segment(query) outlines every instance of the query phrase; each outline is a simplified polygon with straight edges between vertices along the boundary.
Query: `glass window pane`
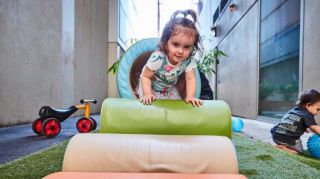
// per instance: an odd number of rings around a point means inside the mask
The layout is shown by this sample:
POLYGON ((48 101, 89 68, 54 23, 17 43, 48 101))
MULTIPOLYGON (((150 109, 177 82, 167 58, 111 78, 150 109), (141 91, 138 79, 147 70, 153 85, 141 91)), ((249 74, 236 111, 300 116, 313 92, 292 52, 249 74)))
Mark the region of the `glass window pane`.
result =
POLYGON ((263 19, 270 14, 282 4, 285 0, 262 0, 261 3, 261 19, 263 19))
POLYGON ((260 54, 260 65, 259 104, 259 115, 274 118, 281 118, 287 110, 293 107, 297 98, 299 86, 299 57, 300 23, 300 0, 273 1, 267 0, 262 0, 261 3, 260 54))

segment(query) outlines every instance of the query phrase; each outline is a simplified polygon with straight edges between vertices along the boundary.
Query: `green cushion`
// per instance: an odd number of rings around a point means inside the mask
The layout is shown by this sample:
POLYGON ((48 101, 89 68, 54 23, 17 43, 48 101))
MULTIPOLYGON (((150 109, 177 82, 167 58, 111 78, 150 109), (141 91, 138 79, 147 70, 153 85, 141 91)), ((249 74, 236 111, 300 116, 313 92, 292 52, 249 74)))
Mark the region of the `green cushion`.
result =
POLYGON ((103 101, 101 112, 100 121, 100 133, 113 133, 136 134, 158 134, 181 135, 214 135, 231 137, 231 113, 228 104, 223 101, 217 100, 213 101, 213 100, 204 101, 204 104, 200 107, 194 107, 190 104, 186 104, 183 100, 157 100, 151 105, 144 105, 135 99, 113 98, 109 98, 103 101))

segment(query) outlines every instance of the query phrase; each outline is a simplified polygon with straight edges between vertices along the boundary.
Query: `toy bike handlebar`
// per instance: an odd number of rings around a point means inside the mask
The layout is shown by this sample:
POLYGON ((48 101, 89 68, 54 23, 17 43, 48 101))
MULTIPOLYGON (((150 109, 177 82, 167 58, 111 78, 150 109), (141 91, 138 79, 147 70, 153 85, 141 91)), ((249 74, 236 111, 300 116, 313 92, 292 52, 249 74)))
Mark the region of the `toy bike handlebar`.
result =
POLYGON ((80 102, 81 104, 88 103, 92 103, 96 104, 97 102, 97 100, 93 99, 95 100, 87 99, 81 99, 80 102))

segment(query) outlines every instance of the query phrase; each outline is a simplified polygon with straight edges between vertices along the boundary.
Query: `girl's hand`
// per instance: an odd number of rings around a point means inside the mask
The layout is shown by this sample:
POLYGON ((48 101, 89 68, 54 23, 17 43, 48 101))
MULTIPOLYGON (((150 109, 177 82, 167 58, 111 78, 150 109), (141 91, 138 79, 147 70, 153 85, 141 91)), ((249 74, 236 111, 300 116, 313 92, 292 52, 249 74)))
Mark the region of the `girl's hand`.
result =
POLYGON ((196 98, 192 97, 191 98, 187 97, 186 96, 185 102, 189 104, 190 103, 195 107, 200 107, 203 103, 204 102, 196 98))
POLYGON ((141 100, 140 98, 140 102, 144 104, 145 105, 149 105, 150 104, 156 99, 154 95, 152 94, 147 94, 143 96, 141 100))

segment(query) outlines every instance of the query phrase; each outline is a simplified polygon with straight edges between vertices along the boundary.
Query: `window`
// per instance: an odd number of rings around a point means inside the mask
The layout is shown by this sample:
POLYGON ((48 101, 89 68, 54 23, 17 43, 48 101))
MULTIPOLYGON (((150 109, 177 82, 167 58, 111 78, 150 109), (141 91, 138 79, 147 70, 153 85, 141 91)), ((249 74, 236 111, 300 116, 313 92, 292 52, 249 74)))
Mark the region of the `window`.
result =
POLYGON ((219 16, 219 8, 217 8, 213 16, 213 25, 214 25, 219 16))
POLYGON ((259 115, 274 118, 281 118, 287 110, 293 107, 297 99, 299 86, 299 66, 300 14, 300 0, 261 0, 260 39, 260 61, 259 66, 260 70, 259 79, 259 115))
POLYGON ((217 20, 222 12, 223 12, 226 5, 228 4, 229 0, 220 0, 219 6, 217 8, 214 14, 213 15, 213 26, 217 20))
POLYGON ((220 7, 220 11, 221 13, 224 9, 229 0, 221 0, 220 2, 220 6, 219 9, 220 7))
POLYGON ((128 47, 137 40, 144 38, 157 37, 157 19, 158 15, 157 8, 158 4, 157 0, 130 0, 132 1, 124 0, 120 0, 119 3, 119 39, 124 46, 128 47))

